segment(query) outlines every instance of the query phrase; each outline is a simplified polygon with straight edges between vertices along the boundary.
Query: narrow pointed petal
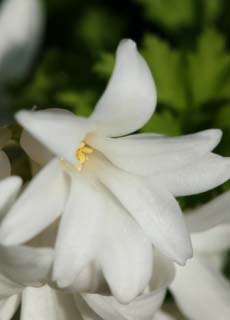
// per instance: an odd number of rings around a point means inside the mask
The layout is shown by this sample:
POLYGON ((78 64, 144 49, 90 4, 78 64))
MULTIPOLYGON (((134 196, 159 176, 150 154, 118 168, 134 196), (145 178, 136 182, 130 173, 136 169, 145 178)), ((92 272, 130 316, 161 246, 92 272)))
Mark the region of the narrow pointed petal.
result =
POLYGON ((6 128, 1 128, 0 126, 0 149, 2 149, 10 139, 11 135, 10 130, 9 130, 6 128))
POLYGON ((106 212, 106 205, 101 190, 94 181, 90 181, 82 175, 77 173, 73 175, 72 180, 71 188, 68 201, 62 218, 57 237, 55 252, 55 261, 53 275, 53 279, 56 280, 60 287, 66 287, 70 285, 78 274, 98 253, 101 241, 101 235, 103 231, 104 223, 103 223, 106 212))
POLYGON ((80 144, 84 139, 87 133, 91 126, 89 120, 75 116, 74 114, 66 110, 62 109, 48 109, 44 111, 20 111, 16 114, 16 118, 19 123, 35 138, 53 153, 62 158, 75 165, 80 164, 76 156, 76 152, 80 144))
POLYGON ((153 180, 157 179, 167 186, 167 187, 174 196, 183 196, 196 194, 207 191, 220 185, 226 181, 230 178, 230 158, 225 158, 215 154, 211 153, 196 161, 196 163, 185 166, 173 171, 159 174, 157 177, 152 177, 153 180))
POLYGON ((0 227, 0 240, 3 244, 10 245, 19 244, 28 241, 44 229, 50 224, 55 221, 62 212, 64 208, 68 187, 59 160, 55 159, 45 166, 31 182, 9 212, 3 221, 0 227))
POLYGON ((47 164, 54 156, 46 147, 25 130, 23 130, 20 140, 20 144, 23 149, 26 153, 35 163, 41 165, 39 166, 43 166, 47 164))
POLYGON ((5 178, 10 175, 11 171, 11 168, 9 160, 7 156, 4 152, 0 150, 0 180, 5 178))
POLYGON ((112 199, 110 200, 108 195, 107 204, 107 214, 105 217, 105 225, 103 241, 99 254, 99 260, 106 279, 115 298, 122 303, 128 303, 143 291, 149 283, 152 273, 153 267, 152 246, 150 240, 145 236, 143 231, 137 224, 122 207, 118 201, 112 199))
POLYGON ((135 134, 127 137, 115 138, 107 138, 97 135, 91 135, 89 138, 89 143, 95 148, 100 151, 116 166, 126 171, 136 174, 145 175, 149 176, 151 174, 161 173, 167 177, 168 173, 172 175, 176 169, 181 169, 181 166, 192 164, 207 153, 213 150, 220 141, 222 135, 221 130, 211 129, 188 135, 176 137, 169 137, 152 134, 148 135, 144 134, 135 134))
POLYGON ((153 184, 150 186, 142 179, 138 177, 121 171, 104 162, 102 170, 100 170, 100 179, 105 186, 110 190, 130 213, 139 224, 145 233, 156 247, 179 264, 184 264, 187 259, 191 257, 192 251, 190 237, 186 227, 183 215, 177 202, 168 191, 159 185, 155 186, 153 184))
POLYGON ((212 320, 221 319, 225 320, 228 319, 230 313, 229 294, 229 282, 219 273, 214 270, 199 257, 193 257, 184 268, 178 267, 175 280, 171 286, 171 291, 179 307, 186 317, 190 319, 207 319, 212 320))
POLYGON ((17 177, 9 177, 5 179, 0 181, 0 222, 3 217, 6 211, 14 201, 19 192, 20 188, 21 188, 22 182, 21 178, 17 177))
POLYGON ((107 319, 114 320, 125 320, 129 319, 136 320, 152 320, 154 315, 158 310, 162 303, 166 292, 167 287, 169 286, 173 279, 175 274, 174 269, 173 263, 172 263, 162 256, 156 255, 155 263, 156 267, 153 272, 148 291, 143 293, 134 299, 128 304, 122 304, 117 301, 113 296, 106 296, 95 294, 82 294, 83 297, 87 303, 102 319, 107 320, 107 319))
POLYGON ((4 0, 0 9, 0 60, 1 82, 7 83, 6 82, 22 78, 27 72, 33 61, 36 52, 40 44, 43 31, 43 11, 41 5, 41 1, 37 0, 4 0))
POLYGON ((230 192, 227 191, 205 204, 199 207, 188 212, 186 216, 186 222, 190 232, 195 233, 208 230, 209 229, 221 224, 230 224, 230 214, 229 210, 230 206, 230 192))
POLYGON ((49 286, 45 286, 40 288, 33 288, 29 287, 24 290, 22 295, 21 320, 58 320, 80 320, 81 318, 76 306, 74 300, 72 296, 64 293, 52 290, 49 286))
POLYGON ((0 254, 1 258, 0 263, 0 273, 4 276, 8 278, 12 281, 20 285, 27 286, 39 286, 44 282, 48 281, 50 271, 53 260, 53 251, 50 249, 37 249, 24 246, 4 246, 0 245, 0 254))
POLYGON ((19 306, 20 302, 20 295, 12 295, 12 296, 4 300, 0 300, 0 319, 3 320, 11 320, 16 311, 19 306))
POLYGON ((91 118, 97 124, 99 132, 111 137, 125 135, 140 129, 149 119, 155 110, 156 104, 156 88, 150 71, 142 56, 138 52, 135 43, 131 40, 123 40, 119 45, 116 55, 116 60, 114 70, 111 78, 104 93, 98 102, 91 118))

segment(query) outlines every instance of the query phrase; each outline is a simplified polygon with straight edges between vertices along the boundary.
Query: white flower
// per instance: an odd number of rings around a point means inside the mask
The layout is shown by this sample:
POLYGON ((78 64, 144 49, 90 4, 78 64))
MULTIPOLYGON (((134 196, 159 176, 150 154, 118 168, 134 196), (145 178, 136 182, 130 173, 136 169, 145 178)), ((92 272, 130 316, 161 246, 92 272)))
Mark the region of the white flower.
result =
POLYGON ((10 175, 11 167, 10 168, 10 163, 6 154, 1 150, 8 142, 10 138, 10 132, 8 129, 0 127, 0 180, 10 175))
POLYGON ((0 82, 1 86, 10 81, 20 79, 24 77, 30 66, 41 40, 42 31, 43 29, 43 15, 40 0, 4 0, 1 5, 0 10, 0 75, 1 73, 0 82))
POLYGON ((121 302, 129 302, 148 285, 152 272, 152 245, 171 259, 182 265, 192 254, 190 238, 182 213, 174 196, 198 193, 212 188, 226 181, 230 174, 230 160, 210 153, 220 141, 221 135, 220 130, 208 130, 191 135, 175 138, 170 138, 154 134, 138 134, 126 136, 142 127, 154 112, 156 101, 156 89, 149 68, 137 51, 135 43, 130 40, 124 40, 118 47, 114 72, 105 91, 92 114, 88 119, 77 117, 67 110, 51 109, 36 112, 20 111, 16 117, 19 122, 31 135, 23 134, 22 145, 35 161, 41 163, 48 162, 31 183, 4 220, 0 230, 0 240, 7 245, 19 244, 29 240, 54 221, 63 213, 55 247, 55 260, 53 278, 61 288, 71 286, 79 272, 94 258, 101 267, 114 296, 121 302))
POLYGON ((226 192, 212 201, 188 214, 187 221, 191 234, 194 251, 194 256, 184 268, 178 266, 175 280, 171 286, 171 290, 180 308, 188 319, 197 320, 205 319, 212 320, 225 320, 229 319, 230 311, 230 282, 221 274, 221 270, 217 270, 213 259, 219 255, 220 261, 224 251, 230 248, 230 192, 226 192))
MULTIPOLYGON (((53 250, 50 248, 39 248, 24 246, 4 246, 0 245, 0 320, 10 320, 21 303, 21 319, 26 320, 36 319, 63 320, 87 319, 98 320, 121 320, 129 318, 140 320, 152 320, 155 314, 158 320, 162 314, 158 311, 164 298, 167 288, 174 278, 175 273, 173 263, 163 256, 155 252, 155 266, 151 281, 148 287, 142 295, 133 300, 130 304, 126 305, 119 304, 110 294, 103 295, 86 293, 82 294, 72 294, 54 290, 47 284, 51 283, 49 276, 53 258, 53 250)), ((10 177, 0 182, 0 208, 1 216, 5 215, 6 209, 14 202, 19 190, 21 186, 21 179, 17 177, 10 177)), ((83 291, 87 290, 87 283, 90 284, 91 278, 94 284, 97 280, 91 266, 88 270, 76 279, 78 290, 81 285, 83 291)), ((29 244, 40 245, 43 241, 41 234, 29 244)), ((54 230, 47 230, 49 236, 54 230)), ((93 285, 89 285, 88 289, 92 289, 93 285)))

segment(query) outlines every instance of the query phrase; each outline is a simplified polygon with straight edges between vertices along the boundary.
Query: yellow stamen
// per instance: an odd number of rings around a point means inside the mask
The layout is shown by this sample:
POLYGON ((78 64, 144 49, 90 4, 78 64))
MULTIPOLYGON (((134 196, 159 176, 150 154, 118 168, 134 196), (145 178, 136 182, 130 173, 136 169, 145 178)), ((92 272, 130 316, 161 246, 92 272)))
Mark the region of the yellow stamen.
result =
POLYGON ((75 167, 78 171, 81 171, 84 163, 90 159, 87 156, 87 155, 92 153, 93 151, 93 149, 84 142, 81 142, 81 143, 78 148, 76 152, 76 158, 80 161, 80 165, 75 167))

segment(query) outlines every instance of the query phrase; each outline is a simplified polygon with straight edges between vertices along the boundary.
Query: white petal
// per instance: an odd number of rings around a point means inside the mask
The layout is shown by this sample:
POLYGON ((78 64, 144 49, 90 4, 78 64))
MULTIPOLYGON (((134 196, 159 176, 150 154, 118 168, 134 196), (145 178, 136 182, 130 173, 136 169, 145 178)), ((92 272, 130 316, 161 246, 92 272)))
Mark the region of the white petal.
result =
POLYGON ((14 282, 7 278, 3 275, 0 272, 0 301, 5 299, 13 295, 18 294, 23 290, 23 286, 20 285, 14 282))
POLYGON ((183 196, 195 194, 210 190, 210 189, 214 188, 228 180, 230 177, 230 158, 225 158, 212 153, 211 153, 198 160, 194 164, 190 164, 173 171, 159 174, 160 175, 151 178, 154 180, 158 180, 162 182, 171 191, 173 195, 178 196, 183 196))
POLYGON ((162 303, 165 295, 167 286, 169 285, 174 277, 174 271, 173 264, 165 258, 159 255, 156 255, 156 267, 154 270, 152 278, 150 282, 149 292, 142 294, 128 304, 124 305, 119 303, 113 296, 106 296, 95 294, 84 294, 83 297, 90 307, 105 320, 109 319, 112 320, 124 320, 128 319, 137 320, 152 320, 155 313, 158 310, 162 303))
POLYGON ((227 280, 219 273, 214 270, 198 257, 194 257, 184 268, 178 267, 175 280, 171 286, 171 290, 182 312, 190 319, 198 320, 202 319, 215 320, 226 320, 229 318, 230 310, 229 298, 230 300, 229 284, 227 280))
POLYGON ((0 149, 2 149, 7 143, 10 139, 11 135, 10 130, 9 130, 6 128, 1 128, 0 126, 0 149))
POLYGON ((106 186, 120 201, 140 225, 153 244, 165 254, 180 264, 184 264, 186 260, 191 257, 192 253, 190 238, 185 224, 184 219, 178 204, 169 192, 161 187, 161 185, 156 186, 147 184, 144 180, 138 177, 121 171, 104 162, 101 167, 98 173, 101 180, 106 186))
POLYGON ((52 290, 49 286, 45 286, 40 288, 32 288, 28 287, 23 291, 21 313, 20 320, 81 320, 81 318, 74 301, 73 297, 64 293, 59 292, 52 290))
POLYGON ((192 163, 213 149, 219 142, 222 134, 220 130, 212 129, 188 135, 177 137, 169 137, 152 134, 151 135, 139 134, 118 138, 108 138, 93 134, 87 139, 88 143, 98 150, 99 150, 112 162, 121 169, 137 174, 149 176, 151 174, 161 173, 166 176, 169 170, 170 171, 169 176, 172 170, 179 169, 184 165, 192 163))
POLYGON ((57 238, 55 252, 55 260, 53 278, 57 282, 60 287, 68 287, 77 275, 97 254, 101 241, 101 234, 103 231, 104 224, 103 220, 106 213, 106 204, 101 190, 94 181, 90 181, 82 175, 77 173, 73 175, 69 198, 60 225, 57 238))
POLYGON ((218 225, 223 224, 230 223, 230 214, 229 210, 230 206, 230 193, 229 191, 222 194, 214 199, 203 205, 199 207, 188 212, 186 216, 186 222, 191 233, 202 232, 200 231, 205 231, 218 225))
POLYGON ((17 177, 9 177, 5 179, 0 181, 0 222, 3 217, 6 211, 9 207, 14 201, 17 195, 18 194, 22 184, 22 182, 21 178, 17 177))
POLYGON ((72 292, 108 292, 109 290, 102 272, 101 267, 97 261, 92 261, 92 262, 82 269, 82 270, 77 276, 68 288, 65 288, 65 290, 72 292))
POLYGON ((75 303, 78 308, 79 309, 81 314, 81 318, 78 320, 104 320, 96 314, 86 303, 81 296, 82 295, 75 295, 75 303))
POLYGON ((67 187, 65 178, 59 160, 55 159, 42 169, 39 173, 31 182, 4 219, 0 228, 0 240, 3 244, 12 245, 22 243, 30 239, 44 229, 50 224, 55 221, 62 211, 64 207, 67 193, 67 187))
POLYGON ((16 114, 16 118, 19 123, 33 136, 48 148, 51 152, 75 165, 80 164, 76 156, 76 152, 80 144, 84 139, 86 134, 91 127, 91 123, 86 119, 75 116, 74 114, 66 110, 62 109, 49 109, 42 111, 20 111, 16 114))
POLYGON ((18 295, 14 295, 5 300, 0 300, 0 319, 3 320, 8 320, 12 319, 12 318, 16 311, 20 303, 20 296, 18 295))
POLYGON ((153 319, 151 320, 177 320, 174 318, 170 315, 164 312, 160 311, 158 311, 155 315, 153 319))
POLYGON ((226 250, 230 248, 230 224, 225 224, 227 225, 220 225, 206 231, 201 232, 192 234, 191 237, 194 250, 196 250, 200 252, 209 253, 220 252, 226 250))
POLYGON ((104 227, 104 235, 99 254, 99 260, 106 279, 115 298, 122 303, 128 303, 144 290, 150 280, 152 272, 152 246, 150 241, 144 234, 142 230, 123 208, 117 200, 110 199, 108 194, 107 205, 107 213, 105 216, 104 227))
POLYGON ((0 249, 0 272, 6 277, 20 285, 32 285, 36 286, 48 280, 49 275, 53 259, 53 251, 50 249, 38 249, 22 246, 2 246, 1 244, 0 249))
POLYGON ((0 60, 1 82, 11 81, 24 76, 30 66, 38 47, 40 43, 43 27, 43 14, 41 6, 41 1, 35 0, 5 0, 1 6, 0 15, 0 60))
POLYGON ((119 136, 131 133, 141 128, 149 119, 155 110, 156 104, 156 88, 150 71, 142 56, 138 52, 135 43, 131 40, 123 40, 119 45, 116 55, 116 61, 113 73, 105 91, 101 98, 97 104, 94 112, 91 117, 93 121, 96 121, 99 131, 108 136, 119 136))
POLYGON ((5 178, 10 175, 11 171, 11 168, 9 160, 7 156, 4 152, 0 150, 0 180, 4 178, 5 178))
POLYGON ((23 130, 20 140, 20 143, 22 148, 33 161, 41 166, 43 166, 47 164, 54 156, 46 147, 25 130, 23 130))

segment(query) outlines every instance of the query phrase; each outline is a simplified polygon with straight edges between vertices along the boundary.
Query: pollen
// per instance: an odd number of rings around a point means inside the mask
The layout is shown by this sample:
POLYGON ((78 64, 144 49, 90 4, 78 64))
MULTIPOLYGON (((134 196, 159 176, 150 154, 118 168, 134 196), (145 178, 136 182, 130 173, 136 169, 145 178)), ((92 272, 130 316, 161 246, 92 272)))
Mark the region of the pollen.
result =
POLYGON ((92 153, 93 153, 93 148, 92 148, 85 143, 86 142, 81 142, 81 143, 78 148, 76 152, 76 157, 79 161, 80 163, 80 165, 76 166, 76 169, 79 171, 81 171, 85 162, 89 160, 89 159, 88 155, 92 153))

